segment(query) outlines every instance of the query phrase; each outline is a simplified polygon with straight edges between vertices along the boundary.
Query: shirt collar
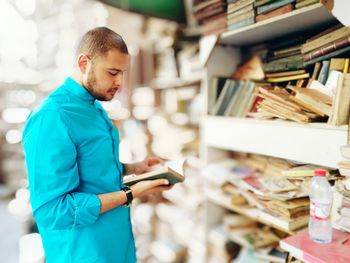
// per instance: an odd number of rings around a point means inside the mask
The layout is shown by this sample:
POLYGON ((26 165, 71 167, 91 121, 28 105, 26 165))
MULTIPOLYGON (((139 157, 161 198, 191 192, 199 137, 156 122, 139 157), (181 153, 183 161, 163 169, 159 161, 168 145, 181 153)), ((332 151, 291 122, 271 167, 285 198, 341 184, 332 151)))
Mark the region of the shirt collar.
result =
POLYGON ((81 85, 73 79, 70 77, 69 77, 65 80, 64 85, 68 91, 75 95, 82 100, 87 102, 91 104, 94 104, 95 100, 95 98, 91 95, 87 89, 86 89, 81 85))

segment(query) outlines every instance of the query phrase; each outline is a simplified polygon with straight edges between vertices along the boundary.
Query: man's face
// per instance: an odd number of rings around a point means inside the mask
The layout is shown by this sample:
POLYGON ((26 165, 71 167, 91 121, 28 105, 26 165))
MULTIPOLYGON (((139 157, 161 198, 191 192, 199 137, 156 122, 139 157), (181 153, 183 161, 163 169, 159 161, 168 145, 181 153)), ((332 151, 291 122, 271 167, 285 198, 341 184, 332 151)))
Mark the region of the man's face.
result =
POLYGON ((120 52, 120 51, 114 49, 109 51, 105 56, 98 57, 93 60, 89 60, 85 74, 83 74, 83 85, 91 94, 95 99, 102 101, 111 101, 116 93, 121 91, 123 83, 123 77, 129 65, 129 56, 120 52))

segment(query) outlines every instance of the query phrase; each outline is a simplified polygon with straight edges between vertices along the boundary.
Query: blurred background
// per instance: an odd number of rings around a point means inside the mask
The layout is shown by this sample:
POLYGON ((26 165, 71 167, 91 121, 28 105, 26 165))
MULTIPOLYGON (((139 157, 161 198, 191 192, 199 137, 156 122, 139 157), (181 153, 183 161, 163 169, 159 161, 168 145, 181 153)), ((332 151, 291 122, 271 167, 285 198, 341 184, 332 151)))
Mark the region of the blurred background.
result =
POLYGON ((198 160, 198 121, 200 117, 203 102, 199 94, 201 67, 199 62, 198 33, 193 19, 186 12, 186 5, 190 5, 191 1, 164 0, 150 1, 43 0, 0 0, 0 149, 0 255, 9 263, 22 261, 36 253, 38 261, 43 254, 36 244, 36 237, 28 234, 37 232, 31 212, 24 159, 21 142, 22 131, 27 116, 46 96, 60 85, 71 72, 74 65, 75 47, 81 35, 90 29, 99 26, 107 26, 121 35, 127 43, 131 57, 131 68, 122 93, 115 100, 102 104, 120 131, 121 135, 120 153, 122 162, 130 162, 142 160, 148 155, 156 155, 166 159, 176 159, 188 156, 191 168, 186 171, 188 178, 184 184, 175 187, 168 196, 154 196, 149 200, 142 200, 132 208, 139 262, 173 262, 181 258, 193 258, 193 262, 200 262, 204 251, 203 240, 201 196, 196 177, 196 171, 200 164, 198 160), (194 197, 185 202, 178 198, 185 195, 194 197), (183 223, 175 227, 174 222, 181 220, 183 223), (25 255, 28 248, 32 251, 31 255, 25 255), (193 255, 187 255, 189 245, 193 255), (193 28, 189 29, 192 20, 193 28))

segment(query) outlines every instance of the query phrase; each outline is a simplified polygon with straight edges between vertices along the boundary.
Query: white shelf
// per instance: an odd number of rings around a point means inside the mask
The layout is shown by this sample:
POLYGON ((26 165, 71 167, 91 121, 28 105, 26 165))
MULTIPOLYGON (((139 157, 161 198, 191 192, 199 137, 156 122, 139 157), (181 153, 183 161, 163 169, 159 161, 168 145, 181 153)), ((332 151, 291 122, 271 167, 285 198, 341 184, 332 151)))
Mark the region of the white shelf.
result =
POLYGON ((258 22, 252 25, 232 31, 225 32, 220 36, 219 43, 233 45, 246 45, 266 41, 283 35, 298 32, 309 29, 314 28, 315 26, 335 20, 332 14, 328 12, 326 8, 321 4, 319 3, 314 5, 295 10, 289 13, 278 16, 264 21, 258 22))
POLYGON ((336 168, 338 163, 341 159, 340 146, 347 144, 347 126, 336 127, 320 123, 301 124, 285 121, 269 120, 265 121, 249 119, 211 116, 207 116, 204 122, 204 142, 207 146, 221 149, 260 154, 288 159, 300 162, 308 163, 336 168))

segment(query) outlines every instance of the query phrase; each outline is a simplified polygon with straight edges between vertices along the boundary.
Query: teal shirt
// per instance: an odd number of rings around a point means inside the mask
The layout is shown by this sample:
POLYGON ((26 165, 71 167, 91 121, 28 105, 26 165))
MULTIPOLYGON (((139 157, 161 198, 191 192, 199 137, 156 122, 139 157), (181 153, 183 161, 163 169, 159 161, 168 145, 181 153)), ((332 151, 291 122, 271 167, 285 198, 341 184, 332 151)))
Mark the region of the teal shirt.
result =
POLYGON ((23 135, 23 143, 29 180, 30 198, 34 216, 41 234, 46 257, 48 263, 93 262, 109 263, 136 262, 134 239, 131 226, 129 208, 118 207, 100 215, 100 201, 96 195, 120 190, 122 186, 122 166, 119 160, 119 136, 118 131, 112 124, 99 102, 94 99, 88 91, 72 79, 68 77, 64 84, 46 98, 39 108, 32 112, 26 123, 23 135))

